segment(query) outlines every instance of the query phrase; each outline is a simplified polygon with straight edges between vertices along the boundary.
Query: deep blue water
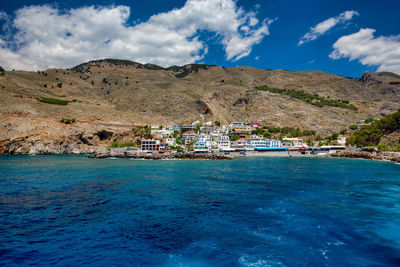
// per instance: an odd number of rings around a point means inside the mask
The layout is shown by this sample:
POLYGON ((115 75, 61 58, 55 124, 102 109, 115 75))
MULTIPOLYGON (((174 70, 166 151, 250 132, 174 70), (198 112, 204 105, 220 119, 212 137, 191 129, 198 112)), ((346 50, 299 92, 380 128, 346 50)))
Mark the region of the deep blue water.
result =
POLYGON ((0 157, 0 265, 13 266, 39 265, 78 266, 84 265, 99 266, 328 266, 400 266, 400 166, 393 163, 358 160, 302 158, 243 158, 230 161, 143 161, 103 159, 99 160, 78 156, 16 156, 12 157, 0 157))

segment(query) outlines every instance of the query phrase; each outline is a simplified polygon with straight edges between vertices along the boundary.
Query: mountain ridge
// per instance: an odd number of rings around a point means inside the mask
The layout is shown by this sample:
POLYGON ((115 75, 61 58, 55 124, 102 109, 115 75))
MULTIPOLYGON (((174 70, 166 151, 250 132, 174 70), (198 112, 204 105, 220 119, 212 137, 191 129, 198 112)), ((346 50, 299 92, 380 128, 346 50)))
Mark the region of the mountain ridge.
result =
POLYGON ((400 96, 400 75, 385 72, 377 73, 366 73, 360 78, 352 79, 319 71, 266 70, 249 67, 224 68, 213 65, 193 64, 165 68, 152 64, 143 64, 132 61, 109 59, 102 59, 80 64, 70 69, 51 69, 36 72, 16 71, 4 72, 0 79, 1 92, 3 96, 0 111, 4 113, 21 112, 59 117, 66 117, 69 113, 75 117, 111 119, 123 122, 149 124, 153 123, 162 124, 194 121, 202 118, 226 122, 237 120, 260 119, 275 125, 290 125, 302 128, 313 128, 318 131, 327 132, 352 124, 357 120, 367 117, 379 117, 394 112, 399 108, 400 96), (256 87, 264 86, 315 95, 331 100, 342 100, 355 105, 360 110, 352 111, 336 107, 316 107, 305 101, 286 95, 257 90, 256 87), (44 97, 77 100, 81 101, 62 108, 46 105, 34 99, 44 97), (324 116, 332 119, 331 124, 323 120, 324 116), (299 121, 297 117, 305 118, 299 121))
POLYGON ((129 60, 125 60, 117 59, 105 58, 107 59, 101 59, 89 61, 78 65, 71 68, 73 71, 85 73, 90 72, 91 68, 95 66, 100 67, 105 64, 116 67, 132 67, 137 69, 154 70, 159 70, 170 71, 174 72, 177 78, 182 78, 186 76, 192 72, 196 72, 200 69, 207 69, 211 67, 218 67, 215 65, 201 64, 197 64, 193 63, 184 65, 182 66, 178 66, 174 65, 166 68, 150 63, 146 63, 144 64, 129 60))
POLYGON ((94 146, 106 146, 113 142, 131 142, 132 134, 130 130, 134 125, 163 125, 188 124, 194 121, 218 121, 224 124, 235 121, 249 122, 253 120, 261 120, 264 125, 276 127, 291 127, 306 130, 314 130, 318 135, 327 136, 345 129, 363 119, 371 117, 378 119, 386 115, 397 111, 400 107, 400 76, 389 73, 367 73, 355 80, 319 71, 303 71, 267 70, 248 67, 225 68, 211 65, 191 64, 179 67, 159 68, 154 65, 127 62, 116 60, 117 64, 111 64, 107 61, 83 63, 72 69, 51 69, 36 72, 20 71, 7 71, 0 74, 0 153, 69 153, 92 151, 94 146), (98 134, 104 131, 110 133, 106 139, 101 140, 98 134), (257 90, 261 86, 265 86, 279 90, 257 90), (67 125, 61 121, 77 121, 67 125), (358 109, 350 109, 345 105, 352 105, 358 109), (61 103, 64 105, 56 105, 51 103, 61 103))

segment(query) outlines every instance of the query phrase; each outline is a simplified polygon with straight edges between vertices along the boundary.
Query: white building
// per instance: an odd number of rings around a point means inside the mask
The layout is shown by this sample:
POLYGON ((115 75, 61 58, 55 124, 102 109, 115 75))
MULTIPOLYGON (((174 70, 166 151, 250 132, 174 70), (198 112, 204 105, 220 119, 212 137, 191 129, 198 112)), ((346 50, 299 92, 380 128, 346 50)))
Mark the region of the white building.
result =
POLYGON ((282 146, 282 142, 278 140, 274 139, 263 140, 259 139, 252 139, 251 141, 250 139, 246 146, 247 149, 252 149, 261 151, 264 150, 285 150, 288 148, 282 146))
POLYGON ((228 128, 221 128, 214 131, 216 132, 220 135, 230 134, 228 133, 232 130, 228 128))
POLYGON ((232 122, 232 124, 231 122, 229 126, 232 127, 239 127, 244 126, 244 123, 242 122, 232 122))
POLYGON ((165 137, 170 135, 174 132, 171 130, 169 130, 164 127, 165 128, 159 129, 151 129, 151 134, 163 137, 165 137))
POLYGON ((173 132, 174 131, 180 131, 181 127, 180 125, 172 125, 174 126, 170 126, 169 129, 170 130, 173 132))
POLYGON ((302 139, 298 138, 289 138, 285 137, 281 139, 286 143, 284 144, 290 145, 291 148, 308 147, 309 146, 305 143, 304 143, 302 139))
POLYGON ((261 141, 261 138, 257 135, 252 135, 249 137, 249 141, 261 141))
POLYGON ((196 135, 194 131, 187 131, 183 133, 183 137, 186 144, 189 143, 193 142, 195 139, 196 135))
POLYGON ((165 139, 165 143, 166 143, 170 146, 175 146, 176 144, 176 139, 174 138, 165 138, 164 141, 165 139))
POLYGON ((141 143, 141 150, 144 151, 159 151, 161 150, 160 145, 161 147, 161 143, 160 140, 142 140, 141 143))
POLYGON ((201 128, 200 126, 200 132, 212 132, 214 130, 213 127, 206 126, 202 126, 201 128))
POLYGON ((244 150, 246 149, 247 141, 246 139, 242 138, 239 139, 231 142, 231 147, 236 150, 244 150))
POLYGON ((193 147, 195 152, 211 152, 211 146, 212 148, 211 141, 211 136, 209 135, 200 135, 195 138, 196 143, 195 141, 194 147, 193 147))
POLYGON ((216 142, 217 147, 219 151, 234 151, 234 150, 231 146, 231 142, 229 136, 219 136, 216 142))
POLYGON ((338 144, 344 146, 346 145, 347 137, 343 136, 344 135, 339 135, 337 141, 338 144))
POLYGON ((207 141, 211 142, 211 136, 207 134, 200 134, 202 135, 198 135, 195 139, 196 142, 201 141, 207 141))
POLYGON ((282 142, 279 140, 273 139, 269 139, 265 141, 266 143, 266 147, 273 148, 278 148, 282 147, 282 142))

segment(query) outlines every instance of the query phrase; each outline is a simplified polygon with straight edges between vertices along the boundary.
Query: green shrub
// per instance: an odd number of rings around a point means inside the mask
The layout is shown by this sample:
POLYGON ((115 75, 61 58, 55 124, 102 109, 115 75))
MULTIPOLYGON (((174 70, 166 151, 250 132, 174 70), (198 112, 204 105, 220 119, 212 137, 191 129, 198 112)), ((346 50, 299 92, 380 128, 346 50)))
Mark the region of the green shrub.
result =
POLYGON ((182 152, 185 150, 180 146, 170 146, 169 148, 172 150, 174 150, 178 152, 182 152))
POLYGON ((59 121, 66 124, 71 124, 76 122, 76 119, 75 118, 69 119, 65 119, 63 118, 59 121))
POLYGON ((236 135, 232 135, 231 137, 230 135, 230 139, 231 141, 235 141, 241 138, 239 137, 241 136, 236 135))
POLYGON ((370 125, 363 125, 359 130, 355 131, 353 135, 348 143, 354 145, 360 146, 371 145, 375 145, 379 144, 381 138, 385 135, 392 133, 392 132, 400 130, 400 109, 398 111, 392 114, 388 115, 377 121, 375 121, 370 125))
POLYGON ((118 147, 133 147, 137 145, 132 142, 123 143, 113 142, 112 142, 111 147, 115 148, 118 147))
POLYGON ((328 99, 317 94, 312 94, 299 90, 287 89, 283 89, 271 88, 266 85, 265 86, 261 86, 254 88, 262 91, 267 91, 272 93, 276 93, 289 96, 303 101, 309 104, 314 105, 319 107, 328 106, 338 107, 350 109, 354 110, 358 110, 358 108, 351 104, 350 105, 348 100, 340 100, 328 99))
POLYGON ((69 101, 68 100, 64 100, 53 98, 39 98, 38 100, 43 103, 59 105, 68 105, 69 101))

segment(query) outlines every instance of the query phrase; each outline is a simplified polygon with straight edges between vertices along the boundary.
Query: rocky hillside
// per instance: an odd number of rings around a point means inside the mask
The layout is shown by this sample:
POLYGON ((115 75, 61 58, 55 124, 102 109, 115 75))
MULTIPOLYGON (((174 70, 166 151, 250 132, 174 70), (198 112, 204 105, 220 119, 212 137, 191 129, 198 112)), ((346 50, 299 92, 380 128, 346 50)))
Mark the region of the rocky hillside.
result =
MULTIPOLYGON (((4 72, 0 76, 0 140, 4 147, 14 139, 28 136, 30 139, 33 132, 52 133, 52 137, 45 137, 59 141, 62 136, 72 136, 68 131, 74 128, 76 133, 86 133, 90 127, 80 121, 91 121, 94 133, 103 129, 107 125, 170 125, 176 123, 188 123, 196 120, 229 122, 234 121, 247 121, 258 119, 271 126, 288 126, 317 131, 322 136, 345 129, 359 120, 370 117, 378 119, 385 115, 395 112, 400 108, 400 76, 392 73, 366 73, 359 79, 352 79, 316 71, 297 72, 282 70, 265 70, 248 67, 227 68, 209 65, 195 64, 165 68, 151 64, 142 64, 125 60, 104 59, 85 63, 68 70, 64 69, 53 69, 37 72, 14 71, 4 72), (314 101, 303 97, 313 95, 327 103, 346 103, 353 105, 356 109, 328 105, 318 106, 314 101), (255 89, 265 85, 272 88, 293 92, 302 97, 255 89), (70 101, 63 105, 48 104, 43 98, 53 98, 70 101), (60 123, 61 118, 74 118, 80 122, 72 126, 60 123)), ((120 131, 118 127, 110 130, 116 133, 120 131)))

